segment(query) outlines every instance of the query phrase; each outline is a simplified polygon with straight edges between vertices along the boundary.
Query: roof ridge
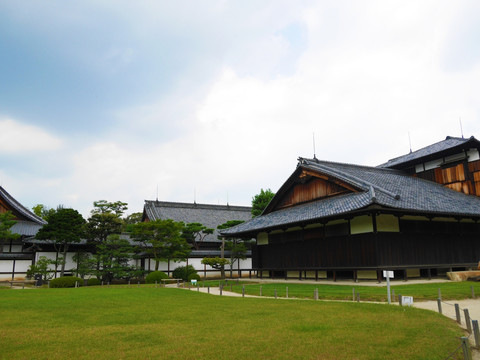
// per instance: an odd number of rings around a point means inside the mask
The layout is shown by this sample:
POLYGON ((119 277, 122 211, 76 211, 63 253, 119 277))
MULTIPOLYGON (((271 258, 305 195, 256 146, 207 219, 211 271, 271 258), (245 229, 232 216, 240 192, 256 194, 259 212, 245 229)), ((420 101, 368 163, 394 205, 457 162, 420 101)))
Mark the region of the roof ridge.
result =
MULTIPOLYGON (((378 185, 373 184, 369 181, 362 179, 354 175, 346 173, 344 171, 329 167, 330 166, 320 164, 321 161, 317 160, 313 160, 314 164, 312 165, 319 167, 325 171, 325 168, 330 173, 338 176, 339 174, 343 180, 364 189, 366 191, 370 192, 370 188, 375 189, 391 197, 396 200, 400 200, 400 195, 392 192, 378 185)), ((361 165, 349 164, 336 163, 330 162, 332 164, 345 165, 360 168, 367 168, 374 171, 383 171, 383 168, 379 168, 361 165)), ((373 192, 372 200, 376 200, 375 194, 373 192)), ((309 160, 305 159, 301 158, 303 160, 309 160)), ((393 171, 398 173, 398 171, 393 171)))
POLYGON ((235 209, 251 209, 251 206, 236 205, 224 204, 211 204, 199 203, 193 202, 195 203, 179 202, 164 201, 154 200, 145 200, 145 203, 151 203, 169 207, 176 208, 210 208, 235 209))

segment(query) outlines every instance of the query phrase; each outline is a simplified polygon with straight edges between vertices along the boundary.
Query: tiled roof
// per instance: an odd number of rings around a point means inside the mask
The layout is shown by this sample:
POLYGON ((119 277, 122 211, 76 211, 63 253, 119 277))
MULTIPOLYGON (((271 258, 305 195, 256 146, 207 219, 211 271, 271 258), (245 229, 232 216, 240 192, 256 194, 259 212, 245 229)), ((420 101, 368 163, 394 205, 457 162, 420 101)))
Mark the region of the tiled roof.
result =
POLYGON ((241 206, 220 205, 200 204, 155 201, 145 200, 144 213, 149 220, 166 219, 171 219, 175 221, 181 221, 187 224, 188 223, 198 222, 210 228, 215 229, 214 233, 206 236, 203 242, 220 242, 217 238, 219 234, 216 227, 230 220, 241 220, 246 221, 251 219, 251 207, 241 206))
POLYGON ((0 186, 0 196, 6 203, 10 205, 14 213, 15 211, 19 214, 26 220, 34 222, 40 225, 45 225, 46 221, 42 219, 33 213, 21 204, 10 195, 4 188, 0 186))
POLYGON ((309 169, 350 184, 361 191, 318 200, 282 209, 265 214, 233 228, 222 231, 224 235, 240 235, 302 223, 309 223, 359 210, 371 205, 378 205, 384 208, 400 210, 406 212, 448 216, 463 216, 480 218, 480 198, 475 196, 467 195, 444 187, 439 184, 407 175, 400 171, 391 169, 330 162, 300 158, 298 167, 309 169))
POLYGON ((461 147, 469 142, 473 144, 477 147, 480 145, 478 141, 473 136, 469 138, 463 138, 453 137, 447 136, 445 140, 438 142, 415 151, 408 154, 397 157, 398 158, 391 159, 387 162, 378 166, 384 168, 394 167, 408 162, 415 161, 427 157, 431 155, 436 154, 452 149, 456 147, 461 147))
POLYGON ((40 228, 44 226, 37 223, 32 222, 28 221, 17 221, 10 229, 11 232, 17 234, 25 236, 32 236, 36 235, 40 228))

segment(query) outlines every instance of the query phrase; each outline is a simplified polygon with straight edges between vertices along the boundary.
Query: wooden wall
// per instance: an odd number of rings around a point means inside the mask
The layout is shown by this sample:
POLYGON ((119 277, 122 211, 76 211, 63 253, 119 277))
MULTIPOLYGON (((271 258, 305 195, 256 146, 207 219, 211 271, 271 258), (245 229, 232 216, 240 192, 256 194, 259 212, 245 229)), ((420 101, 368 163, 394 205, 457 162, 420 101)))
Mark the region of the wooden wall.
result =
POLYGON ((351 269, 417 266, 434 267, 477 263, 480 259, 480 224, 448 222, 410 221, 401 221, 399 233, 371 233, 352 235, 341 235, 329 236, 323 232, 321 228, 281 234, 272 237, 268 245, 255 246, 253 250, 253 269, 283 270, 304 269, 351 269))
POLYGON ((330 196, 336 195, 351 191, 343 187, 334 183, 320 178, 311 177, 304 182, 295 184, 289 192, 285 195, 283 200, 276 208, 281 208, 318 199, 324 198, 330 196))
POLYGON ((414 176, 424 179, 436 182, 456 191, 471 195, 475 195, 480 196, 480 160, 470 162, 465 162, 443 168, 437 168, 418 173, 414 176))

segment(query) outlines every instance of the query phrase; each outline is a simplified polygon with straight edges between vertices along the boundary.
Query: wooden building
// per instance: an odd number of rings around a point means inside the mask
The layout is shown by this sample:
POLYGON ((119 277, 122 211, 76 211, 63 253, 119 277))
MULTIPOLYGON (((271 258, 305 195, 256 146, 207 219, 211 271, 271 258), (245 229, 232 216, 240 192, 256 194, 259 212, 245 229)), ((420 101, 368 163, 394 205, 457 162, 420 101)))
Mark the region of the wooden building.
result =
POLYGON ((10 240, 6 242, 1 241, 3 245, 0 249, 0 279, 4 278, 13 280, 16 276, 24 277, 28 268, 35 260, 35 253, 27 249, 24 245, 24 240, 34 236, 38 231, 46 222, 37 216, 12 197, 4 188, 0 186, 0 213, 4 213, 10 211, 13 215, 16 222, 10 229, 11 232, 21 236, 16 240, 10 240))
POLYGON ((458 138, 449 136, 444 140, 408 154, 390 160, 379 167, 391 168, 401 170, 408 174, 424 179, 436 182, 457 191, 472 195, 480 196, 480 142, 473 137, 467 138, 458 138))
MULTIPOLYGON (((199 273, 205 275, 217 275, 218 271, 210 268, 201 264, 201 260, 205 257, 220 257, 220 247, 221 243, 217 226, 225 223, 230 220, 238 220, 247 221, 252 218, 251 211, 251 207, 245 206, 202 204, 145 200, 142 221, 151 221, 161 219, 171 219, 178 222, 191 223, 198 222, 209 228, 214 229, 214 232, 205 236, 198 249, 193 249, 189 259, 184 263, 171 264, 165 263, 160 264, 160 270, 167 272, 171 271, 175 267, 188 264, 194 266, 199 273)), ((241 276, 242 273, 251 273, 251 251, 247 251, 247 258, 236 263, 234 270, 241 276)), ((154 262, 150 259, 145 259, 142 265, 146 270, 150 270, 154 268, 154 262)), ((229 258, 229 252, 225 251, 225 257, 229 258)))
POLYGON ((222 232, 226 236, 256 237, 256 242, 252 254, 252 268, 261 276, 308 278, 372 278, 381 279, 381 270, 393 270, 397 278, 424 276, 429 277, 454 269, 463 269, 476 266, 480 259, 480 197, 463 194, 478 194, 475 189, 478 183, 478 141, 473 138, 467 139, 447 138, 444 142, 390 161, 377 167, 371 167, 299 158, 296 169, 279 190, 261 216, 222 232), (435 174, 436 181, 432 181, 431 174, 435 174))

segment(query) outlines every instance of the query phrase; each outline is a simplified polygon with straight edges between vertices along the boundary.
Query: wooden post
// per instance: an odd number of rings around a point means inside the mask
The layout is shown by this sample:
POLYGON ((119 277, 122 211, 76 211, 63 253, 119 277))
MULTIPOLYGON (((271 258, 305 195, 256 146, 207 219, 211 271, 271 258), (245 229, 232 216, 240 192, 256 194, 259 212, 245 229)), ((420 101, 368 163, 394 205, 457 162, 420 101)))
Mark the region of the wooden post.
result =
POLYGON ((288 298, 289 297, 288 292, 288 285, 286 288, 286 298, 288 298))
POLYGON ((262 286, 260 286, 259 296, 262 296, 262 286))
POLYGON ((230 291, 232 292, 233 291, 232 288, 232 284, 230 284, 230 291))
POLYGON ((210 294, 210 286, 208 286, 207 289, 207 293, 210 294))
POLYGON ((352 288, 352 296, 353 300, 351 301, 355 301, 355 288, 352 288))
POLYGON ((277 299, 277 290, 275 287, 274 292, 275 299, 277 299))
POLYGON ((220 294, 220 296, 222 296, 223 288, 222 286, 219 286, 220 294))
POLYGON ((404 272, 404 281, 407 281, 408 280, 407 269, 405 269, 404 272))
POLYGON ((442 299, 441 290, 442 289, 438 288, 438 297, 440 300, 441 302, 442 299))
POLYGON ((357 302, 360 302, 360 295, 357 291, 357 302))
POLYGON ((199 283, 197 281, 197 292, 199 292, 199 283))
POLYGON ((303 279, 302 278, 302 273, 303 272, 299 271, 299 280, 303 279))
POLYGON ((454 304, 455 308, 456 318, 457 323, 460 324, 461 324, 460 309, 458 304, 456 304, 458 303, 454 304))
POLYGON ((137 285, 138 288, 140 286, 140 282, 138 280, 137 285))
POLYGON ((475 295, 474 287, 472 285, 471 287, 471 293, 472 299, 475 299, 476 298, 475 295))
POLYGON ((441 314, 443 314, 442 311, 442 307, 441 300, 442 299, 438 298, 437 299, 438 312, 441 314))
POLYGON ((403 306, 402 303, 402 296, 399 294, 398 296, 399 306, 403 306))
POLYGON ((333 274, 333 281, 336 282, 336 272, 334 269, 333 274))
POLYGON ((475 346, 478 348, 480 348, 480 333, 479 329, 478 320, 472 320, 473 334, 474 332, 475 346))
POLYGON ((128 282, 128 286, 129 288, 131 284, 131 280, 129 278, 128 282))
POLYGON ((315 270, 315 281, 318 281, 318 270, 315 270))
POLYGON ((246 296, 245 295, 245 285, 243 285, 242 288, 242 297, 246 296))
POLYGON ((395 302, 395 291, 396 290, 392 289, 392 301, 395 302))
POLYGON ((470 334, 472 333, 472 329, 471 322, 469 314, 469 310, 468 309, 464 309, 464 313, 465 319, 467 330, 470 334))
POLYGON ((432 279, 431 274, 431 269, 429 268, 428 267, 427 272, 428 280, 431 280, 432 279))
POLYGON ((465 360, 472 360, 470 349, 469 342, 467 337, 461 337, 462 348, 464 357, 465 360))

